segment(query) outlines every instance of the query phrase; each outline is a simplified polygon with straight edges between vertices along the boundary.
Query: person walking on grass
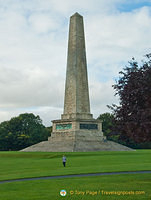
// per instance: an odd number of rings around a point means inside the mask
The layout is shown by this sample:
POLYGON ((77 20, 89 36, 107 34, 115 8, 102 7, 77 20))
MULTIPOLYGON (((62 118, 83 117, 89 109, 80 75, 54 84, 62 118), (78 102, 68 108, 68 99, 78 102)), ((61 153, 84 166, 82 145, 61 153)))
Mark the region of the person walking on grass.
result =
POLYGON ((66 164, 66 156, 64 154, 62 158, 63 165, 65 168, 66 164))

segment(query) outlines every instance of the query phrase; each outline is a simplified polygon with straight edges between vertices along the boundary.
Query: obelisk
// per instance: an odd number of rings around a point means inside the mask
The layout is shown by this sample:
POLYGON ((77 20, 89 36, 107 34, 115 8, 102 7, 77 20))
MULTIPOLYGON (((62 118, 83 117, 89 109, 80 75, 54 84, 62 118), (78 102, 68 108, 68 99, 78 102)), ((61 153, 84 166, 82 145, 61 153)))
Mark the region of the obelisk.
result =
POLYGON ((51 137, 48 138, 48 141, 44 141, 26 148, 21 151, 30 151, 59 152, 78 152, 87 151, 126 150, 131 150, 124 146, 111 141, 107 141, 105 136, 103 136, 102 128, 102 124, 100 120, 94 119, 90 113, 89 91, 88 89, 87 66, 86 62, 85 41, 84 34, 83 17, 76 12, 70 19, 69 35, 68 48, 67 69, 66 76, 65 95, 64 104, 64 112, 59 120, 53 120, 52 123, 53 123, 51 137))
POLYGON ((70 141, 69 144, 73 147, 73 151, 77 151, 81 149, 83 151, 89 148, 93 150, 98 140, 100 141, 104 138, 102 130, 102 124, 100 120, 95 120, 90 112, 89 90, 88 83, 87 67, 85 42, 83 18, 80 14, 76 13, 70 17, 69 33, 68 48, 67 62, 66 79, 65 87, 64 106, 64 111, 62 115, 60 120, 53 120, 53 128, 51 140, 56 141, 70 141), (87 146, 91 143, 91 148, 87 146))
POLYGON ((86 58, 85 41, 84 32, 83 17, 77 13, 76 13, 70 17, 69 35, 68 48, 67 66, 66 79, 65 91, 64 108, 64 114, 62 115, 62 119, 90 119, 93 117, 90 113, 89 90, 88 87, 87 67, 86 58))

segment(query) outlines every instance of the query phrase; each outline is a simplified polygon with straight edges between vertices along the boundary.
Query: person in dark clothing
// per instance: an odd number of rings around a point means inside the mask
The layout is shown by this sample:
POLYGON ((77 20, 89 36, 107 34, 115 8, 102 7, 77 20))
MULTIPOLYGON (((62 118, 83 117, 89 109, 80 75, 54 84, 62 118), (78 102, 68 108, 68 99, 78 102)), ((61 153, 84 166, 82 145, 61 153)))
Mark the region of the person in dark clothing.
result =
POLYGON ((66 164, 66 156, 64 154, 62 158, 63 165, 65 168, 66 164))

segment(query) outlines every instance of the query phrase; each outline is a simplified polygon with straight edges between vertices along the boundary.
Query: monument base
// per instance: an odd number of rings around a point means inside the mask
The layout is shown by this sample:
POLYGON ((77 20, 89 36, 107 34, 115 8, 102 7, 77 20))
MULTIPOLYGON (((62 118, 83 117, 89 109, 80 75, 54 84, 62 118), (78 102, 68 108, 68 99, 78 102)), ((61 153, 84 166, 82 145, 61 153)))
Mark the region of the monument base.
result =
POLYGON ((44 141, 26 148, 20 151, 31 152, 63 152, 79 152, 98 151, 127 151, 132 150, 132 149, 114 142, 106 140, 106 136, 103 136, 102 128, 102 124, 100 120, 96 120, 94 119, 88 120, 54 120, 53 123, 53 131, 51 135, 52 136, 48 138, 48 141, 44 141))
POLYGON ((102 124, 101 120, 96 120, 92 118, 90 119, 69 119, 53 120, 52 123, 53 123, 52 130, 52 136, 53 138, 56 134, 60 134, 58 135, 65 133, 70 133, 77 132, 75 133, 81 132, 86 134, 91 133, 96 134, 96 133, 100 135, 101 136, 103 136, 102 128, 102 124))
POLYGON ((74 120, 70 120, 64 119, 66 120, 54 120, 53 123, 53 130, 51 136, 48 140, 49 141, 58 142, 62 142, 62 144, 66 144, 65 143, 72 147, 71 151, 87 151, 88 149, 92 151, 98 149, 98 146, 96 149, 97 144, 95 143, 99 142, 103 142, 107 139, 105 138, 107 137, 103 136, 102 128, 102 124, 100 120, 91 119, 83 120, 85 119, 74 120))
POLYGON ((66 140, 66 136, 65 139, 62 135, 62 140, 57 140, 53 139, 50 137, 48 141, 44 141, 26 148, 20 151, 27 152, 81 152, 100 151, 130 151, 134 150, 123 145, 116 143, 112 141, 104 140, 99 141, 97 140, 98 138, 95 140, 93 137, 93 141, 92 141, 84 136, 81 135, 80 137, 76 137, 76 140, 66 140))

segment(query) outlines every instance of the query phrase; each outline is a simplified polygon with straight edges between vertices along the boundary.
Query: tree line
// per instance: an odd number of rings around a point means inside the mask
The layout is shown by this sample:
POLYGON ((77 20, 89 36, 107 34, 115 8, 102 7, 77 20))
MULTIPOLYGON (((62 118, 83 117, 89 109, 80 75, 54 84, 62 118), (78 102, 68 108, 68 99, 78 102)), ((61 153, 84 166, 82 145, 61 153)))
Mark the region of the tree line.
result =
POLYGON ((29 146, 48 139, 48 135, 49 137, 51 133, 50 130, 50 128, 46 128, 42 123, 42 121, 38 115, 36 117, 34 114, 30 113, 23 113, 25 114, 21 114, 17 117, 14 117, 10 119, 12 120, 2 122, 0 125, 0 150, 8 151, 9 150, 20 150, 29 146))

